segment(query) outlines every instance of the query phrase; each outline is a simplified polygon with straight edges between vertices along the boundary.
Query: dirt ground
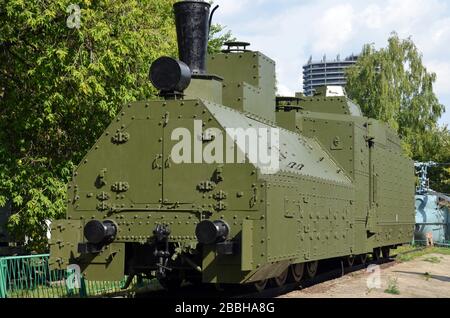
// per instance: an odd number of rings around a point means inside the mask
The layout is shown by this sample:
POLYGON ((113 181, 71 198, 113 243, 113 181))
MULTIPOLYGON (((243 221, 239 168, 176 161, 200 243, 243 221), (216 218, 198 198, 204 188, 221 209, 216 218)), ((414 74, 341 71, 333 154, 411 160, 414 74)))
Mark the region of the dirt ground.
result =
POLYGON ((450 298, 450 255, 432 254, 427 254, 416 259, 402 263, 396 263, 391 266, 385 266, 363 270, 346 275, 346 276, 281 296, 281 298, 450 298))

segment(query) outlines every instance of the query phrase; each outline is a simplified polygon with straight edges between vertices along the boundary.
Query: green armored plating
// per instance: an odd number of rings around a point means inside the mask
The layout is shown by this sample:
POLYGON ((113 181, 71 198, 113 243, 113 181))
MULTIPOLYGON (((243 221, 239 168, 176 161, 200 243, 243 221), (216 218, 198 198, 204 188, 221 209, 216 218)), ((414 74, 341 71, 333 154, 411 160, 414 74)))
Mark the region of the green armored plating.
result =
POLYGON ((342 87, 323 87, 314 96, 276 97, 275 63, 263 54, 247 50, 248 43, 228 43, 228 48, 217 55, 207 56, 210 4, 200 1, 182 1, 174 5, 178 36, 180 60, 163 57, 152 63, 150 80, 160 91, 161 99, 127 104, 78 166, 68 187, 67 218, 52 224, 51 267, 64 269, 71 264, 78 264, 87 280, 113 281, 138 275, 157 278, 167 288, 178 287, 184 280, 192 283, 253 284, 261 291, 269 278, 277 285, 315 275, 321 259, 344 258, 351 266, 355 260, 364 263, 369 253, 376 258, 389 255, 389 249, 410 241, 414 227, 414 163, 404 156, 396 133, 378 121, 363 117, 359 106, 347 98, 342 87))

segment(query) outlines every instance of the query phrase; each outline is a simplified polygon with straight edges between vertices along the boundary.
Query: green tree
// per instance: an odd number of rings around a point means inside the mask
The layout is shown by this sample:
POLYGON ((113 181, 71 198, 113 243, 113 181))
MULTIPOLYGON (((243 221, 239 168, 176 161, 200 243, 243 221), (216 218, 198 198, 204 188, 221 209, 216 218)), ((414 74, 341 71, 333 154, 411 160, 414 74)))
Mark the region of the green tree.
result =
MULTIPOLYGON (((177 56, 176 37, 172 8, 174 0, 104 0, 98 1, 80 0, 77 7, 69 0, 7 0, 0 7, 0 207, 11 201, 13 213, 8 227, 17 240, 26 236, 32 239, 31 248, 46 248, 46 229, 45 220, 58 218, 64 215, 65 210, 66 190, 65 186, 74 168, 123 105, 129 102, 154 97, 156 92, 148 80, 148 72, 151 62, 162 55, 177 56)), ((223 28, 219 25, 212 25, 209 52, 217 52, 225 41, 231 39, 230 32, 222 34, 223 28)))
POLYGON ((4 205, 8 200, 12 202, 14 216, 10 219, 10 229, 17 238, 30 237, 34 247, 45 247, 45 219, 61 217, 65 210, 65 185, 75 164, 79 162, 123 104, 136 100, 151 98, 155 92, 148 79, 148 70, 151 62, 161 55, 176 56, 176 37, 171 6, 176 0, 107 0, 97 1, 83 0, 77 1, 81 10, 79 15, 76 7, 70 8, 71 0, 8 0, 0 5, 0 205, 4 205))
MULTIPOLYGON (((438 127, 438 121, 445 109, 438 99, 433 90, 433 86, 436 80, 436 74, 428 71, 423 63, 421 55, 411 38, 402 40, 394 32, 388 40, 388 47, 377 50, 373 44, 365 45, 357 63, 347 71, 347 90, 349 97, 361 105, 363 113, 369 117, 378 119, 383 121, 398 132, 402 140, 405 153, 414 159, 420 161, 439 160, 442 154, 449 151, 449 135, 446 127, 442 128, 438 127)), ((441 189, 445 188, 440 180, 433 180, 441 189)))
POLYGON ((433 167, 429 169, 430 185, 431 189, 438 191, 443 193, 450 194, 450 132, 446 126, 437 130, 435 134, 437 141, 437 151, 435 156, 426 158, 424 155, 425 161, 430 160, 443 164, 443 166, 433 167))
MULTIPOLYGON (((223 46, 226 42, 230 41, 234 41, 236 40, 232 35, 231 31, 225 31, 226 27, 219 24, 212 24, 210 29, 209 36, 208 50, 208 54, 213 54, 220 53, 223 46)), ((212 10, 215 8, 213 0, 209 1, 211 5, 212 10)), ((220 12, 220 7, 219 10, 220 12)))

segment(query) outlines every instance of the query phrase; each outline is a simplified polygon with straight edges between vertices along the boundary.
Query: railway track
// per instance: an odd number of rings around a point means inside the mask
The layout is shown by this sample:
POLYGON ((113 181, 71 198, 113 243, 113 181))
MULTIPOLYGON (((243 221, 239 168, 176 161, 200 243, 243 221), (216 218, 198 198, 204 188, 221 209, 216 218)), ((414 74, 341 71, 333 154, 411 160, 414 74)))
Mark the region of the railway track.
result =
POLYGON ((117 293, 109 296, 116 297, 124 297, 161 299, 174 298, 182 299, 183 298, 236 298, 234 299, 257 298, 262 299, 273 298, 298 290, 306 288, 353 273, 364 270, 371 264, 375 264, 380 265, 383 270, 396 264, 395 258, 399 255, 407 254, 421 250, 423 247, 406 252, 397 254, 393 257, 376 261, 369 261, 365 264, 360 264, 349 267, 344 267, 344 261, 339 259, 325 260, 320 263, 317 275, 311 279, 305 279, 300 283, 289 283, 281 287, 269 287, 261 292, 255 292, 251 286, 242 286, 240 285, 232 286, 222 289, 221 286, 208 285, 196 286, 188 284, 177 290, 173 291, 167 291, 160 288, 143 288, 137 289, 130 294, 130 292, 117 293))
POLYGON ((274 298, 291 292, 297 290, 299 290, 323 283, 330 280, 336 279, 345 275, 367 269, 372 264, 380 265, 382 270, 393 266, 397 263, 395 259, 397 256, 411 253, 422 250, 426 247, 421 247, 405 252, 396 254, 395 256, 387 259, 381 259, 377 261, 371 261, 364 264, 354 265, 350 267, 344 267, 344 260, 326 260, 321 263, 318 274, 312 279, 303 280, 300 284, 295 283, 293 284, 288 284, 279 288, 270 288, 259 293, 254 292, 233 297, 240 298, 274 298))
MULTIPOLYGON (((318 275, 312 279, 306 279, 300 283, 290 283, 280 287, 268 288, 261 292, 254 292, 252 287, 242 286, 231 286, 222 290, 219 286, 210 286, 212 285, 199 286, 187 285, 175 291, 157 290, 150 291, 146 290, 137 291, 133 296, 137 298, 193 298, 191 297, 200 298, 260 298, 260 299, 277 297, 293 291, 313 286, 324 282, 330 280, 338 278, 350 273, 356 272, 364 269, 370 264, 362 265, 357 265, 350 267, 343 267, 341 261, 338 268, 330 268, 328 262, 324 262, 320 265, 318 275)), ((383 269, 396 264, 392 258, 387 260, 380 260, 377 264, 381 265, 383 269)))

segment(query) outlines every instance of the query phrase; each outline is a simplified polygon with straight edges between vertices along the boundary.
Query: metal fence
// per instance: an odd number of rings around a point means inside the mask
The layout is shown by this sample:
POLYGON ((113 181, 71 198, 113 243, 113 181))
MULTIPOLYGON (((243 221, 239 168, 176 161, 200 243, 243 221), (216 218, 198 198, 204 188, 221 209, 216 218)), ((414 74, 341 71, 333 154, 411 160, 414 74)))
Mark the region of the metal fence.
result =
MULTIPOLYGON (((437 241, 433 242, 433 246, 440 247, 446 247, 450 248, 450 241, 440 241, 436 242, 437 241)), ((415 240, 410 243, 414 246, 427 246, 427 241, 425 240, 415 240)))
POLYGON ((153 283, 152 281, 139 279, 135 278, 130 286, 127 290, 121 289, 125 285, 126 277, 121 281, 114 282, 94 281, 85 280, 82 276, 77 282, 75 269, 59 270, 50 270, 48 264, 49 254, 43 254, 40 255, 4 257, 0 258, 0 298, 56 298, 79 297, 95 297, 112 295, 119 293, 129 292, 133 289, 142 287, 153 283))

